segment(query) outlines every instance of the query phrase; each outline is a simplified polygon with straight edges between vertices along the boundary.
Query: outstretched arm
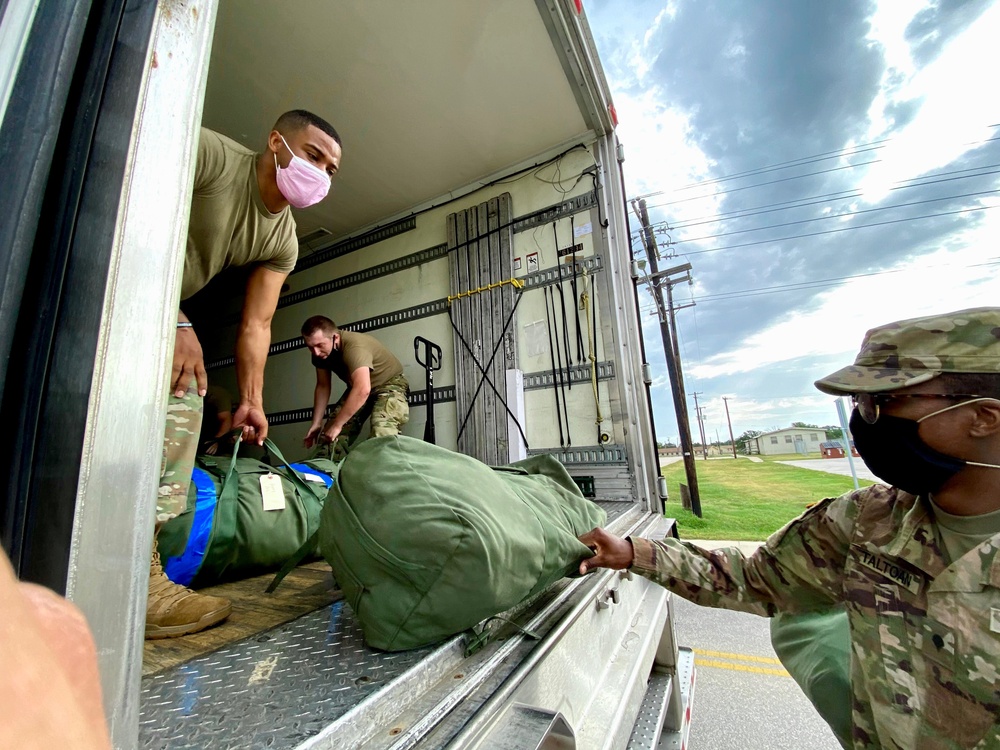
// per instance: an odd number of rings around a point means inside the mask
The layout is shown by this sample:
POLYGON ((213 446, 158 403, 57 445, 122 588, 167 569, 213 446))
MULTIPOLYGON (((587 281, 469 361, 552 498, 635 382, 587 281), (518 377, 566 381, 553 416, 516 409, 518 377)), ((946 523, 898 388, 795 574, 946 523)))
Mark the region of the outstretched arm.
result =
POLYGON ((268 427, 262 404, 264 371, 270 343, 270 325, 286 275, 261 266, 252 271, 247 284, 243 312, 236 345, 236 363, 240 402, 233 419, 233 426, 243 426, 243 439, 261 444, 267 435, 268 427))
POLYGON ((331 377, 329 371, 316 368, 317 381, 314 392, 314 405, 312 422, 304 440, 305 447, 311 448, 323 425, 323 420, 329 401, 331 389, 331 377))
POLYGON ((324 439, 333 442, 339 435, 348 421, 363 407, 371 392, 370 372, 368 367, 359 367, 351 373, 351 380, 350 391, 340 411, 327 427, 323 434, 324 439))
POLYGON ((595 529, 581 537, 581 541, 595 551, 595 555, 579 563, 581 574, 598 567, 619 569, 627 567, 687 599, 701 605, 771 615, 778 610, 805 611, 827 607, 842 596, 844 570, 859 504, 874 488, 866 489, 818 504, 774 534, 751 557, 745 557, 737 548, 705 549, 691 543, 668 538, 654 541, 637 537, 622 539, 602 529, 595 529))

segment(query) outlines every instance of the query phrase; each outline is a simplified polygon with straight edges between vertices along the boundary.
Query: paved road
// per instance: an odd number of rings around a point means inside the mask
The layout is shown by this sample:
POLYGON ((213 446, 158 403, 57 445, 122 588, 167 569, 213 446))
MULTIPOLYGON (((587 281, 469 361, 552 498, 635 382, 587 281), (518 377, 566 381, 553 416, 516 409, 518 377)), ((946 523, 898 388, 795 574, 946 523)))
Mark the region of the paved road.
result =
MULTIPOLYGON (((851 472, 847 457, 836 459, 815 459, 784 461, 778 463, 819 471, 847 476, 851 476, 851 472)), ((867 479, 873 481, 880 481, 868 468, 860 458, 854 458, 854 465, 859 479, 867 479)))
MULTIPOLYGON (((770 645, 769 620, 754 615, 700 607, 675 596, 673 600, 678 644, 695 648, 697 673, 689 747, 693 750, 839 750, 839 743, 796 684, 782 668, 770 645)), ((705 542, 700 543, 707 547, 736 545, 746 554, 752 554, 758 543, 705 542)))

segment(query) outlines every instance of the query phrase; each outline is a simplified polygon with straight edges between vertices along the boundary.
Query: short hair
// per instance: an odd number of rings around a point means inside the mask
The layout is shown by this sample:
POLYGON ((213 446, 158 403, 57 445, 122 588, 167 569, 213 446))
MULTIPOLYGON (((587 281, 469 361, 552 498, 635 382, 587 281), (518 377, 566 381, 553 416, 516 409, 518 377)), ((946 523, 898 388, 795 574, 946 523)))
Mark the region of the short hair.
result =
POLYGON ((342 140, 335 128, 328 122, 322 118, 306 110, 299 109, 286 112, 279 117, 274 126, 274 130, 289 132, 298 131, 311 125, 316 127, 331 137, 338 145, 342 146, 342 140))
POLYGON ((929 382, 935 382, 948 392, 977 395, 990 398, 1000 399, 1000 373, 963 373, 945 372, 929 382))
POLYGON ((327 335, 332 335, 340 331, 333 321, 327 317, 321 315, 317 315, 309 318, 304 322, 301 328, 301 336, 308 337, 316 331, 320 330, 327 335))

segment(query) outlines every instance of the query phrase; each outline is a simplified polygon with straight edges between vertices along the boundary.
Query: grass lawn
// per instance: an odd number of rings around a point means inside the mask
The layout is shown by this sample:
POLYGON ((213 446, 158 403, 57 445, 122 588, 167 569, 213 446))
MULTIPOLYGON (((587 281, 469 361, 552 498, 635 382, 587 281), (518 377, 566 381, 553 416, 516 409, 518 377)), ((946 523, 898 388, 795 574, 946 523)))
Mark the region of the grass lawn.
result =
MULTIPOLYGON (((827 497, 836 496, 853 489, 852 478, 770 462, 756 463, 745 459, 697 461, 697 469, 703 515, 700 519, 681 507, 679 484, 686 481, 683 461, 664 466, 663 473, 667 480, 669 496, 666 506, 666 514, 677 519, 679 532, 683 539, 718 539, 740 541, 761 541, 805 510, 808 505, 827 497)), ((862 487, 872 483, 859 479, 862 487)))

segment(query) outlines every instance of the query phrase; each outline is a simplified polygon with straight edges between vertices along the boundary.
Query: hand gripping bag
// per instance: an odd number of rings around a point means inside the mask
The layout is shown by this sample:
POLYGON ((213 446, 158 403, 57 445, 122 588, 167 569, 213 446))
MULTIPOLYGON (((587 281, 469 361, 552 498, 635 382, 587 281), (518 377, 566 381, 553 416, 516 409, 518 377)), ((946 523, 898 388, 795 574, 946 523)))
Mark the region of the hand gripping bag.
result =
POLYGON ((258 575, 276 570, 318 531, 322 504, 332 483, 329 471, 335 464, 320 459, 303 464, 288 464, 271 440, 265 440, 266 449, 281 465, 276 467, 252 458, 239 458, 239 440, 231 456, 197 456, 186 511, 162 526, 156 539, 166 574, 176 583, 197 588, 258 575), (263 510, 261 478, 270 474, 279 477, 284 503, 283 510, 263 510))
POLYGON ((370 439, 354 448, 341 465, 323 509, 319 535, 320 551, 330 565, 371 646, 388 651, 412 649, 443 640, 517 604, 576 570, 579 560, 592 554, 576 537, 607 522, 604 510, 584 498, 562 464, 550 456, 537 456, 507 467, 491 468, 474 459, 413 438, 395 436, 370 439))

